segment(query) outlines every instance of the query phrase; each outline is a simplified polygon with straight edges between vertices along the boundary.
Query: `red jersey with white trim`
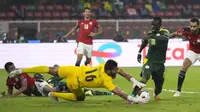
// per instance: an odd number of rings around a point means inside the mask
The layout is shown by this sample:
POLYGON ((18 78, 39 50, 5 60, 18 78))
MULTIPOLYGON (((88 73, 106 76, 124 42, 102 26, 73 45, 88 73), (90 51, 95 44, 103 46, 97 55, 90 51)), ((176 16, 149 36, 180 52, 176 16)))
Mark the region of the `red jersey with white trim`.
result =
POLYGON ((178 29, 177 33, 180 33, 184 36, 188 38, 186 39, 188 39, 190 44, 189 45, 189 49, 194 52, 200 54, 200 28, 196 30, 198 30, 199 31, 195 34, 193 34, 190 29, 191 28, 184 28, 179 30, 178 29))
POLYGON ((13 90, 13 87, 15 87, 15 89, 20 89, 22 87, 21 82, 24 78, 25 79, 27 80, 27 85, 28 83, 27 88, 27 89, 31 89, 32 91, 32 87, 33 88, 35 83, 35 79, 30 76, 26 73, 24 73, 22 74, 17 76, 13 78, 8 78, 6 84, 8 88, 8 90, 13 90))
POLYGON ((78 21, 79 31, 78 42, 81 42, 85 44, 89 44, 92 45, 93 43, 93 37, 87 36, 92 32, 94 32, 94 29, 99 27, 99 25, 97 21, 93 19, 89 19, 91 20, 80 20, 78 21))

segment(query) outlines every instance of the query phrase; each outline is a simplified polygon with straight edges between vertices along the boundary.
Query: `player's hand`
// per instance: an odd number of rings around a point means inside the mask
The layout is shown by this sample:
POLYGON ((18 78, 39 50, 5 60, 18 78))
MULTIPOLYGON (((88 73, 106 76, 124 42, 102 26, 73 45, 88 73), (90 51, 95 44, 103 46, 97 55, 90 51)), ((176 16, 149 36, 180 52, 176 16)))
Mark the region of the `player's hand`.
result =
POLYGON ((138 53, 137 58, 137 60, 140 64, 141 62, 141 56, 142 58, 141 53, 138 53))
POLYGON ((147 85, 143 83, 138 81, 134 78, 133 77, 129 80, 133 83, 133 89, 136 85, 137 86, 140 88, 142 88, 146 86, 147 85))
POLYGON ((94 37, 96 36, 96 34, 92 32, 87 36, 94 37))
POLYGON ((137 86, 140 88, 142 88, 146 86, 147 85, 141 82, 137 81, 133 84, 133 89, 136 85, 137 86))

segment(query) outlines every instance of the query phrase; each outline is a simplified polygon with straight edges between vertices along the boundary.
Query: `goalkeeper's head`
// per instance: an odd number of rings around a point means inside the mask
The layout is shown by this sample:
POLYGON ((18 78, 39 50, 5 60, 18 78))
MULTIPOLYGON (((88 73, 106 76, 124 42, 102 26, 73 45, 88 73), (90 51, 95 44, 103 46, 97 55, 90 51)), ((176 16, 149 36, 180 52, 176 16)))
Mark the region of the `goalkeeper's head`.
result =
POLYGON ((118 66, 117 62, 113 60, 109 59, 111 60, 108 60, 105 64, 104 70, 106 74, 107 72, 108 76, 112 77, 113 79, 116 78, 116 74, 117 74, 119 69, 118 66))
POLYGON ((12 62, 7 62, 4 66, 5 70, 9 73, 16 69, 14 63, 12 62))

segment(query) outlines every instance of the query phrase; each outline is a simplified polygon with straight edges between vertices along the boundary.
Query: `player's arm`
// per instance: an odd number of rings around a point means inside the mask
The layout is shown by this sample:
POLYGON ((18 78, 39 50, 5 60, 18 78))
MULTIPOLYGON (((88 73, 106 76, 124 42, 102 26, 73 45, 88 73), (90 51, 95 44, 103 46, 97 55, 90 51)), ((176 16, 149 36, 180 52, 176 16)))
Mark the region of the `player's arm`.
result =
POLYGON ((125 78, 129 81, 132 79, 130 78, 133 78, 130 74, 126 72, 119 68, 118 73, 120 75, 125 78))
POLYGON ((142 43, 138 52, 140 55, 142 51, 145 47, 146 47, 148 43, 148 39, 147 38, 143 38, 142 41, 142 43))
POLYGON ((112 80, 105 80, 104 85, 105 88, 110 91, 116 95, 117 95, 126 100, 133 102, 138 102, 138 99, 127 94, 119 88, 115 86, 112 82, 112 80))
POLYGON ((92 32, 88 35, 91 37, 94 37, 103 33, 102 27, 101 27, 97 21, 96 21, 95 25, 96 23, 97 32, 96 33, 92 32))
POLYGON ((79 24, 77 23, 75 27, 71 29, 68 33, 63 36, 62 38, 66 38, 67 37, 77 30, 79 28, 79 24))
POLYGON ((96 36, 102 34, 103 32, 102 27, 99 25, 98 24, 97 31, 95 34, 96 36))
POLYGON ((175 38, 177 36, 186 36, 187 38, 188 32, 189 31, 191 30, 188 28, 182 28, 184 29, 179 29, 179 30, 170 34, 169 38, 175 38))
POLYGON ((141 88, 142 87, 146 86, 146 85, 138 81, 134 78, 128 73, 119 68, 118 74, 127 79, 127 80, 131 82, 135 85, 136 85, 141 88))
POLYGON ((138 52, 137 59, 138 62, 141 63, 141 57, 142 57, 141 53, 143 49, 147 46, 148 42, 148 37, 147 36, 142 39, 142 43, 138 52))
POLYGON ((137 103, 138 101, 138 99, 127 94, 119 88, 117 87, 116 87, 110 92, 112 92, 116 95, 117 95, 126 100, 137 103))
POLYGON ((169 38, 175 38, 177 36, 177 32, 174 32, 170 34, 169 38))
POLYGON ((11 96, 13 93, 13 86, 8 84, 7 86, 7 90, 8 94, 6 95, 11 96))
POLYGON ((19 95, 24 92, 27 88, 28 82, 27 83, 27 78, 24 78, 23 76, 19 77, 21 78, 21 83, 22 87, 16 92, 11 96, 14 97, 15 97, 19 95))

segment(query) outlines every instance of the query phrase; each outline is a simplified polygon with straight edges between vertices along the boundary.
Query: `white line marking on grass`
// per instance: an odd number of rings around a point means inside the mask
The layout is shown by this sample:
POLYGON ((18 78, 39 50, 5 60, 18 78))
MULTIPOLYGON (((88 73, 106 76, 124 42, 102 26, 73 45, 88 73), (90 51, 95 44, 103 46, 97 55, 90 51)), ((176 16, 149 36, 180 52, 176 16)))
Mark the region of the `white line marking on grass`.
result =
MULTIPOLYGON (((188 91, 181 91, 181 93, 192 94, 200 94, 200 92, 188 91)), ((166 89, 162 89, 162 91, 171 92, 175 93, 176 91, 177 90, 166 89)), ((149 90, 153 90, 155 88, 143 88, 149 90)))

